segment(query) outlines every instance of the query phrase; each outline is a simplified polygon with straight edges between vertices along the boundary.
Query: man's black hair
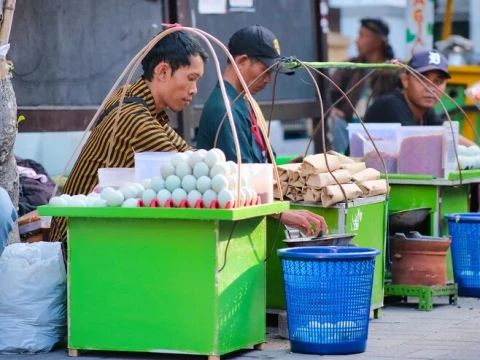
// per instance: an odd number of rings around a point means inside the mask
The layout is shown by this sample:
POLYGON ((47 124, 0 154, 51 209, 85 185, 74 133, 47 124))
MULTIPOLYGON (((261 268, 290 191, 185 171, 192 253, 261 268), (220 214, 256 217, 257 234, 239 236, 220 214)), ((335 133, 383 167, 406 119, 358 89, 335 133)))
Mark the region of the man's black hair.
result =
POLYGON ((200 56, 205 63, 208 59, 208 55, 197 39, 186 31, 177 31, 167 35, 156 44, 145 57, 142 61, 142 65, 144 73, 144 78, 150 82, 153 78, 154 68, 160 63, 163 62, 167 63, 172 69, 172 74, 179 68, 183 66, 190 66, 190 56, 200 56))

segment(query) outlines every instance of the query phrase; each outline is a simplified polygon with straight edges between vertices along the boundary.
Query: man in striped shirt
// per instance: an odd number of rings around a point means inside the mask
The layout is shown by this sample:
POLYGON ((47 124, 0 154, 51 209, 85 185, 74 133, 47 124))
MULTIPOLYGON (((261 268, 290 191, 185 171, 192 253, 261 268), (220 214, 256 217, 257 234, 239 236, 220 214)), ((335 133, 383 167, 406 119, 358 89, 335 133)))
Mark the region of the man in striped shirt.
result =
MULTIPOLYGON (((97 171, 101 167, 124 168, 134 168, 134 153, 152 151, 159 152, 183 152, 191 148, 168 124, 169 118, 164 109, 168 108, 174 112, 179 112, 190 103, 197 90, 197 82, 204 74, 204 65, 208 57, 204 49, 194 37, 185 31, 178 31, 168 35, 158 42, 142 61, 143 76, 129 86, 116 124, 118 106, 123 87, 118 89, 110 98, 79 156, 64 187, 63 192, 70 195, 91 193, 98 182, 97 171), (108 160, 108 155, 111 142, 113 143, 108 160)), ((53 218, 50 239, 54 241, 61 241, 66 235, 66 218, 53 218)))

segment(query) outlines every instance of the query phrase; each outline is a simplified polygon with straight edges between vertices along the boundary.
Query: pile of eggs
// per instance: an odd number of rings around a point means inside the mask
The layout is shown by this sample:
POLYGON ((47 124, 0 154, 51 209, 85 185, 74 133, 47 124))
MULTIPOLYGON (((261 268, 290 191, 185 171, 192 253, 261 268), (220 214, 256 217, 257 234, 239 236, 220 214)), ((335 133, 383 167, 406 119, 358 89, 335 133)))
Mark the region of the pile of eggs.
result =
POLYGON ((245 176, 241 176, 240 193, 240 199, 238 199, 238 165, 231 161, 226 161, 224 153, 218 149, 214 149, 207 151, 202 149, 197 151, 189 151, 182 153, 176 153, 170 157, 170 162, 161 166, 159 175, 151 179, 146 179, 140 183, 128 183, 117 190, 110 187, 103 188, 100 194, 92 193, 88 195, 77 195, 73 196, 65 195, 51 198, 49 205, 56 206, 95 207, 134 207, 143 206, 148 207, 152 206, 169 207, 209 207, 229 208, 234 207, 234 204, 240 202, 243 206, 256 205, 258 198, 256 192, 248 187, 245 176))
POLYGON ((458 149, 458 158, 459 166, 461 170, 480 169, 480 148, 475 145, 468 147, 459 144, 458 149))

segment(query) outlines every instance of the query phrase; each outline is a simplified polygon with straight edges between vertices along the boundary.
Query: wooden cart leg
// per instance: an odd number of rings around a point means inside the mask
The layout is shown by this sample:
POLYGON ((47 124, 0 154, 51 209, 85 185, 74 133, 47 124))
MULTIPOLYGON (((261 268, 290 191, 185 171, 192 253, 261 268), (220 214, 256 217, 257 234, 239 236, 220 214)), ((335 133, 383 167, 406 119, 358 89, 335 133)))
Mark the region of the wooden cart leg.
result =
POLYGON ((68 349, 68 356, 73 357, 78 357, 79 355, 79 350, 75 349, 68 349))
POLYGON ((220 356, 216 355, 209 355, 208 358, 208 360, 220 360, 220 356))
POLYGON ((265 350, 266 346, 266 343, 259 343, 261 344, 257 344, 253 346, 253 349, 256 350, 265 350))

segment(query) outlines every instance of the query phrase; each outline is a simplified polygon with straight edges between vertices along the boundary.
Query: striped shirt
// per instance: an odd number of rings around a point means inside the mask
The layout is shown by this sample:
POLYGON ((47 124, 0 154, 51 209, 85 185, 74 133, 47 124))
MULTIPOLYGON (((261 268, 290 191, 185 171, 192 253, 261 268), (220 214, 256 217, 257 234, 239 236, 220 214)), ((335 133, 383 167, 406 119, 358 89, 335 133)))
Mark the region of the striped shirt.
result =
MULTIPOLYGON (((183 152, 192 148, 168 125, 169 118, 165 111, 157 113, 154 98, 144 79, 140 77, 136 82, 130 85, 124 97, 138 97, 144 100, 148 107, 140 103, 135 102, 122 104, 118 121, 116 127, 109 163, 106 164, 112 134, 114 130, 118 106, 108 113, 100 123, 92 131, 77 160, 64 186, 63 193, 70 195, 85 194, 91 193, 98 182, 97 172, 99 168, 107 167, 114 168, 134 168, 134 154, 140 152, 183 152)), ((51 241, 61 241, 66 235, 66 218, 53 218, 50 235, 51 241)), ((105 105, 104 111, 118 103, 123 88, 119 88, 110 98, 105 105)))

